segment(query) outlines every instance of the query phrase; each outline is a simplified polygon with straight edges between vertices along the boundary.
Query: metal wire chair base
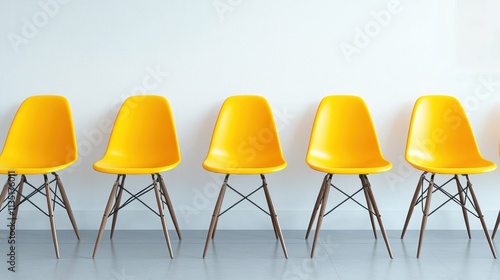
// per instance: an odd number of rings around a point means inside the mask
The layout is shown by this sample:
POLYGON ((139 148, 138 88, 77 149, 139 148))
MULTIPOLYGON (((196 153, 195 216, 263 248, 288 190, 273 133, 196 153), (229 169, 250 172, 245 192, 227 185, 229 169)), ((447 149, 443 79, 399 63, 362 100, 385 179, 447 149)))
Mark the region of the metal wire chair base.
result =
POLYGON ((134 194, 124 187, 126 175, 122 174, 118 175, 112 189, 106 206, 97 237, 92 257, 95 258, 96 252, 103 234, 107 220, 111 216, 113 216, 112 225, 110 235, 110 239, 113 238, 117 217, 120 210, 129 204, 134 201, 138 201, 158 216, 161 221, 164 235, 169 252, 170 257, 174 258, 169 235, 164 215, 164 207, 167 206, 169 212, 179 239, 182 239, 181 235, 173 207, 164 182, 162 176, 158 174, 151 174, 153 183, 134 194), (157 203, 158 211, 157 212, 140 199, 140 197, 153 190, 154 191, 157 203), (125 192, 130 196, 122 205, 121 203, 123 192, 125 192))
POLYGON ((220 191, 216 204, 214 208, 213 214, 207 235, 205 246, 203 254, 204 259, 209 245, 210 240, 214 238, 217 226, 218 220, 221 215, 225 213, 244 200, 248 201, 265 213, 271 217, 271 219, 275 236, 280 242, 286 259, 288 255, 279 223, 270 195, 264 175, 260 174, 262 181, 262 185, 258 188, 249 194, 245 196, 235 189, 228 185, 228 182, 230 174, 226 174, 225 178, 220 191), (242 197, 241 199, 225 210, 221 212, 221 208, 225 192, 227 188, 231 189, 242 197), (268 212, 258 205, 249 199, 249 197, 261 189, 263 189, 265 194, 266 200, 268 206, 269 212, 268 212))
POLYGON ((21 175, 21 179, 19 184, 15 185, 15 174, 10 174, 9 172, 8 178, 0 194, 0 212, 7 209, 11 216, 11 224, 15 229, 19 207, 23 203, 28 202, 49 218, 56 257, 60 258, 54 214, 56 205, 60 206, 66 210, 77 238, 80 240, 80 237, 78 229, 71 207, 61 180, 58 174, 53 172, 54 179, 49 181, 47 174, 43 174, 44 182, 41 186, 37 187, 29 183, 25 175, 21 175), (30 200, 37 194, 45 196, 47 204, 47 212, 30 200), (33 190, 27 196, 23 195, 24 186, 28 185, 33 190), (55 186, 53 190, 51 184, 55 182, 55 186), (12 200, 15 193, 15 201, 12 200), (8 192, 10 196, 6 198, 8 192))
POLYGON ((325 176, 316 201, 309 223, 305 238, 308 238, 316 217, 317 211, 321 207, 317 222, 311 253, 311 258, 313 257, 317 241, 322 224, 323 218, 329 214, 347 201, 349 200, 353 201, 360 206, 368 211, 375 239, 377 237, 374 219, 376 216, 390 258, 393 258, 392 251, 389 244, 385 229, 382 222, 381 216, 372 191, 367 175, 361 174, 359 176, 362 183, 362 187, 351 195, 348 194, 338 188, 331 183, 334 174, 327 174, 325 176), (329 194, 330 186, 347 197, 325 214, 329 194), (362 191, 364 193, 366 201, 366 206, 354 199, 355 195, 362 191))
POLYGON ((428 217, 449 202, 453 202, 461 206, 466 227, 469 238, 471 238, 471 234, 467 212, 471 214, 479 219, 494 258, 496 258, 496 253, 491 238, 489 234, 480 208, 471 183, 467 174, 462 175, 467 179, 467 187, 463 187, 460 182, 457 174, 443 184, 438 186, 434 181, 435 173, 432 173, 429 181, 426 177, 427 172, 424 172, 421 176, 418 183, 411 203, 408 212, 401 236, 402 240, 405 234, 414 209, 418 204, 422 204, 422 211, 423 215, 421 224, 419 240, 417 251, 417 258, 419 258, 426 225, 428 217), (439 191, 449 198, 446 201, 431 211, 430 210, 432 194, 439 191), (456 181, 457 190, 457 194, 452 194, 444 189, 445 186, 452 181, 456 181), (426 190, 423 190, 423 185, 424 181, 428 182, 429 184, 426 190), (471 207, 466 207, 468 201, 471 207))

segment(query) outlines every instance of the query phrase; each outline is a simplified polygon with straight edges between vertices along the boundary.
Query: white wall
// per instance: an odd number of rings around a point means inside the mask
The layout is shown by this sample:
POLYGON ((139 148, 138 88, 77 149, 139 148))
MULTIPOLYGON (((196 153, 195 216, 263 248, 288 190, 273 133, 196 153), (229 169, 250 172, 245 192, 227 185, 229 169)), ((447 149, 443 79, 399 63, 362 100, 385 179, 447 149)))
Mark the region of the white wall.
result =
MULTIPOLYGON (((434 93, 450 94, 459 98, 467 109, 483 155, 498 163, 499 114, 500 25, 497 19, 500 4, 495 0, 469 1, 408 1, 404 0, 364 1, 266 1, 260 0, 126 1, 16 1, 0 0, 0 139, 4 140, 15 111, 26 97, 41 93, 55 93, 67 96, 72 106, 78 140, 80 157, 76 165, 61 173, 80 229, 97 229, 114 177, 93 171, 92 164, 102 156, 110 133, 106 123, 113 121, 118 108, 126 97, 141 92, 145 86, 149 92, 166 96, 171 104, 177 126, 183 160, 179 167, 164 174, 182 229, 207 229, 221 178, 201 168, 218 111, 226 96, 243 93, 261 94, 268 99, 274 110, 288 167, 283 171, 267 176, 282 228, 305 230, 323 175, 308 168, 304 161, 310 130, 317 105, 325 95, 344 93, 355 94, 364 98, 370 108, 385 156, 395 165, 391 172, 370 176, 386 228, 401 229, 419 174, 404 162, 404 147, 412 106, 418 96, 434 93)), ((498 185, 500 170, 486 174, 472 176, 488 225, 492 229, 500 205, 498 185)), ((221 217, 220 228, 271 229, 270 219, 247 203, 221 217)), ((366 229, 370 227, 367 214, 355 204, 347 204, 326 219, 323 228, 366 229)), ((118 228, 161 228, 158 218, 138 204, 131 204, 120 216, 118 228)), ((463 229, 462 213, 456 205, 451 205, 429 219, 429 228, 463 229)), ((21 209, 19 228, 48 228, 48 220, 27 204, 21 209)), ((260 183, 258 177, 233 176, 231 183, 244 190, 260 183)), ((338 176, 335 183, 352 189, 359 184, 357 177, 338 176)), ((58 229, 71 228, 64 211, 57 211, 58 229)), ((421 215, 417 210, 410 226, 418 229, 421 215)), ((148 176, 130 179, 128 183, 150 182, 148 176)), ((472 228, 481 228, 477 220, 472 219, 472 228)), ((228 194, 225 205, 237 197, 228 194)), ((152 192, 148 201, 154 202, 152 192)))

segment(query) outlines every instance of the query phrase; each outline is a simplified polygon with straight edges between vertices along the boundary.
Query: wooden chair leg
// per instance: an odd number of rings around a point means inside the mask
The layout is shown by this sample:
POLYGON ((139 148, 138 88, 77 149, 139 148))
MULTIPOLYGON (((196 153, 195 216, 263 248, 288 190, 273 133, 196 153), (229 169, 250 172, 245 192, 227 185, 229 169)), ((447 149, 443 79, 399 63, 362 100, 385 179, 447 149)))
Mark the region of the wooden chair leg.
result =
POLYGON ((203 258, 205 258, 209 243, 213 235, 213 233, 215 229, 215 225, 218 218, 218 214, 220 213, 220 207, 221 207, 225 191, 227 187, 227 183, 229 176, 229 174, 227 174, 222 185, 216 204, 214 208, 213 214, 209 228, 207 235, 205 247, 204 246, 203 258))
POLYGON ((425 171, 420 177, 419 181, 418 181, 414 195, 410 204, 409 208, 405 222, 402 232, 401 237, 399 238, 403 239, 405 234, 410 220, 417 200, 419 196, 419 193, 423 186, 423 181, 425 177, 426 173, 425 171))
POLYGON ((118 186, 118 190, 117 191, 118 193, 115 200, 113 212, 113 216, 111 229, 110 234, 110 239, 112 239, 114 235, 115 227, 117 219, 121 201, 121 199, 123 192, 126 175, 124 174, 125 175, 121 175, 121 181, 118 186))
POLYGON ((10 187, 8 178, 5 183, 0 194, 0 210, 1 208, 3 203, 7 195, 9 187, 10 187))
MULTIPOLYGON (((215 220, 213 227, 211 238, 212 239, 216 238, 215 237, 216 229, 217 231, 218 221, 219 219, 222 206, 222 200, 220 204, 218 207, 218 208, 215 220)), ((227 187, 223 189, 222 197, 226 196, 225 195, 225 193, 227 189, 227 187)), ((221 190, 222 192, 222 189, 221 190)))
POLYGON ((103 216, 96 240, 96 241, 93 253, 92 258, 95 258, 96 253, 102 237, 105 228, 106 222, 109 216, 115 195, 116 195, 118 185, 120 177, 120 175, 119 174, 114 184, 109 196, 108 200, 103 216))
MULTIPOLYGON (((316 201, 313 209, 308 227, 306 232, 305 239, 308 239, 311 229, 314 223, 314 221, 316 217, 317 211, 322 203, 323 195, 325 188, 328 175, 327 173, 324 178, 316 201)), ((327 187, 329 188, 330 186, 328 185, 327 187)))
POLYGON ((459 175, 455 175, 454 178, 456 182, 461 206, 462 207, 462 211, 469 239, 471 239, 471 231, 470 229, 468 216, 466 207, 465 206, 466 201, 464 195, 462 186, 459 181, 458 176, 459 175))
POLYGON ((263 181, 263 186, 266 198, 269 201, 270 205, 270 213, 275 225, 281 245, 285 256, 288 260, 288 255, 285 244, 281 229, 279 223, 275 209, 273 204, 271 198, 266 181, 264 175, 260 175, 263 181))
MULTIPOLYGON (((266 195, 265 194, 266 200, 266 202, 268 206, 269 211, 275 237, 277 239, 279 239, 278 228, 276 224, 275 220, 272 215, 272 211, 273 205, 272 200, 266 195)), ((262 182, 263 186, 266 184, 265 179, 263 175, 261 175, 262 182)))
POLYGON ((162 191, 161 193, 162 193, 164 197, 173 223, 177 234, 180 241, 181 240, 182 240, 180 229, 178 225, 176 217, 172 203, 168 194, 168 192, 164 181, 161 175, 157 174, 160 183, 160 187, 162 191))
POLYGON ((374 234, 374 238, 377 239, 376 229, 374 219, 372 213, 374 212, 370 197, 367 191, 367 189, 366 184, 368 179, 364 177, 366 175, 360 175, 361 183, 362 181, 363 193, 364 193, 367 205, 369 216, 372 228, 373 234, 374 234), (366 183, 365 181, 366 179, 366 183))
POLYGON ((427 191, 427 196, 422 219, 421 227, 420 231, 419 240, 417 251, 417 258, 419 258, 422 243, 426 226, 428 216, 431 202, 432 193, 434 185, 434 175, 436 174, 432 174, 431 177, 429 185, 427 191))
MULTIPOLYGON (((275 239, 279 239, 278 230, 278 229, 275 222, 275 221, 271 214, 270 216, 273 228, 273 231, 275 235, 275 239)), ((269 211, 270 211, 269 213, 271 213, 270 206, 270 203, 272 202, 267 202, 269 211)))
POLYGON ((25 176, 23 175, 22 174, 21 180, 18 187, 17 192, 16 198, 14 206, 14 211, 12 216, 12 220, 11 222, 15 225, 17 221, 17 217, 19 208, 19 204, 21 200, 22 196, 23 189, 24 183, 26 180, 25 176))
POLYGON ((492 235, 492 237, 491 237, 493 240, 498 229, 500 222, 500 210, 497 216, 497 219, 495 225, 492 235))
POLYGON ((168 249, 169 250, 170 258, 174 258, 168 231, 164 215, 163 207, 161 198, 157 183, 154 175, 152 175, 153 182, 153 186, 156 198, 158 209, 163 230, 168 249))
POLYGON ((313 258, 316 245, 319 234, 321 227, 325 211, 328 199, 331 181, 333 175, 329 174, 327 180, 325 184, 322 200, 320 212, 319 214, 315 233, 310 257, 313 258))
MULTIPOLYGON (((381 215, 380 213, 374 197, 372 189, 368 179, 366 175, 363 175, 364 180, 363 181, 365 182, 364 185, 374 212, 378 221, 380 229, 386 245, 389 255, 392 260, 393 257, 392 250, 391 250, 387 235, 384 227, 382 221, 381 215)), ((371 212, 370 215, 372 217, 371 212)))
POLYGON ((49 217, 51 228, 52 233, 52 237, 54 245, 55 252, 58 259, 60 258, 60 256, 57 237, 55 221, 53 209, 53 205, 51 197, 51 190, 49 184, 48 178, 46 174, 44 174, 45 186, 47 204, 49 217))
POLYGON ((59 176, 55 173, 53 173, 56 179, 56 183, 59 187, 60 192, 68 215, 73 228, 78 240, 80 240, 79 230, 78 229, 76 221, 74 217, 72 209, 68 198, 61 180, 59 176))
POLYGON ((467 175, 466 174, 467 182, 467 186, 469 190, 476 208, 477 214, 479 217, 484 232, 492 253, 495 259, 497 258, 495 250, 493 245, 492 240, 487 229, 485 221, 478 202, 474 191, 471 183, 467 175))
POLYGON ((215 238, 216 228, 217 230, 218 221, 220 213, 220 208, 219 211, 216 215, 216 220, 215 220, 213 228, 211 237, 209 237, 213 240, 215 238))

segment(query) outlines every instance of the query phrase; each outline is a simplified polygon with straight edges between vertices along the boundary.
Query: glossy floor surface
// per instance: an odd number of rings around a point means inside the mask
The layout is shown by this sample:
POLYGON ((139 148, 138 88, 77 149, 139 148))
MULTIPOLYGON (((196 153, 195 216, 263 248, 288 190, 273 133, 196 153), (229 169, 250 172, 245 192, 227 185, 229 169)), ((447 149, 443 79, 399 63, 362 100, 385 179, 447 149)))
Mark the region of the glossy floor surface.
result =
MULTIPOLYGON (((95 259, 91 258, 97 231, 81 231, 81 240, 77 241, 72 231, 58 231, 61 260, 55 258, 50 231, 20 231, 16 233, 16 244, 15 273, 9 271, 8 256, 7 231, 2 229, 0 241, 0 279, 80 279, 84 280, 95 279, 117 280, 146 279, 340 279, 371 279, 407 279, 457 280, 462 279, 500 279, 500 260, 494 259, 481 231, 474 231, 469 241, 465 231, 427 231, 420 258, 416 258, 418 231, 409 231, 404 240, 399 239, 400 231, 387 231, 395 259, 390 259, 382 238, 375 240, 371 231, 322 231, 314 259, 309 258, 312 240, 304 241, 304 231, 283 231, 290 259, 285 259, 279 242, 275 239, 272 231, 218 231, 208 250, 206 258, 201 258, 207 231, 183 231, 183 240, 179 242, 174 231, 170 232, 175 259, 170 259, 161 231, 117 231, 111 242, 107 231, 104 235, 95 259)), ((500 249, 499 243, 494 241, 496 249, 500 249)))

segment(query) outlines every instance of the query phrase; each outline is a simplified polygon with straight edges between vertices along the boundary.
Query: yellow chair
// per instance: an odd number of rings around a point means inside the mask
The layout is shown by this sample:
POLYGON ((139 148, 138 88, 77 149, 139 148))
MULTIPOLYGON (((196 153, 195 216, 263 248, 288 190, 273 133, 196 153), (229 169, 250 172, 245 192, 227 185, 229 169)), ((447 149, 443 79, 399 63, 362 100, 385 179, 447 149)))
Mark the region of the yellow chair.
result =
POLYGON ((54 216, 54 212, 56 204, 66 209, 76 235, 80 239, 78 229, 64 188, 60 178, 56 172, 60 171, 74 163, 77 159, 77 147, 70 107, 67 99, 61 96, 49 95, 41 95, 27 98, 20 106, 13 120, 7 136, 3 151, 0 157, 0 174, 8 174, 8 179, 4 186, 0 195, 0 208, 3 203, 7 202, 0 211, 6 208, 11 215, 11 226, 15 227, 19 206, 25 202, 29 202, 49 218, 56 257, 60 257, 54 216), (30 200, 35 194, 41 194, 46 197, 47 205, 47 213, 30 200), (37 188, 28 182, 27 176, 36 174, 44 175, 44 183, 37 188), (23 188, 27 185, 33 189, 31 193, 23 196, 23 188), (15 186, 15 179, 16 175, 22 175, 19 184, 15 186), (54 178, 49 181, 47 174, 53 174, 54 178), (55 181, 55 189, 50 187, 55 181), (9 192, 9 199, 5 198, 9 192))
POLYGON ((312 130, 306 160, 308 165, 315 170, 326 173, 314 207, 306 234, 306 239, 308 238, 318 210, 321 207, 317 222, 311 254, 313 258, 317 240, 322 224, 323 218, 335 209, 350 199, 368 211, 374 235, 377 239, 374 215, 377 219, 389 254, 392 259, 392 253, 377 205, 367 175, 387 171, 392 168, 392 164, 384 158, 381 152, 375 129, 368 108, 361 97, 347 95, 326 96, 321 102, 317 111, 312 130), (359 175, 362 187, 350 196, 331 183, 334 174, 359 175), (330 186, 342 193, 346 198, 331 210, 325 214, 330 186), (354 196, 362 191, 366 200, 366 206, 355 200, 354 196))
POLYGON ((467 212, 479 218, 494 257, 496 258, 496 254, 474 191, 468 175, 488 172, 496 169, 496 164, 483 158, 478 148, 471 126, 460 102, 452 96, 438 95, 430 95, 418 98, 414 106, 409 129, 406 148, 406 161, 423 172, 418 182, 407 216, 401 236, 403 239, 415 206, 422 203, 423 214, 417 252, 417 259, 420 255, 421 247, 428 216, 432 214, 445 204, 452 201, 461 206, 469 238, 471 237, 467 212), (446 201, 434 210, 430 210, 432 195, 439 190, 447 197, 446 201), (443 174, 452 175, 452 178, 441 185, 436 184, 434 180, 436 174, 443 174), (443 188, 452 181, 456 182, 457 192, 455 196, 443 188), (467 184, 464 188, 459 180, 459 173, 466 178, 467 184), (429 183, 427 190, 423 189, 424 180, 429 183), (431 173, 430 180, 425 177, 427 173, 431 173), (467 208, 468 201, 471 207, 467 208))
POLYGON ((115 121, 106 152, 102 159, 94 163, 94 169, 100 172, 118 175, 112 189, 104 213, 93 252, 93 258, 95 257, 108 217, 113 216, 110 238, 112 239, 119 210, 133 201, 137 200, 160 217, 170 257, 174 258, 163 210, 163 203, 167 206, 175 227, 179 240, 181 236, 172 204, 163 179, 160 173, 174 168, 179 164, 181 157, 173 118, 168 101, 163 96, 144 95, 129 97, 124 101, 115 121), (152 183, 135 194, 126 189, 124 185, 126 175, 140 175, 150 174, 152 178, 152 183), (158 210, 158 213, 139 198, 151 190, 155 193, 158 210), (130 197, 121 205, 122 195, 124 190, 130 197))
POLYGON ((278 220, 267 185, 264 174, 279 171, 287 167, 283 156, 271 108, 264 97, 250 95, 230 96, 222 106, 215 126, 208 154, 202 165, 207 171, 226 174, 214 209, 203 254, 203 259, 206 254, 210 239, 214 238, 218 220, 220 216, 243 200, 247 200, 271 217, 275 236, 281 243, 285 257, 288 258, 287 252, 278 220), (228 184, 230 174, 261 174, 262 186, 245 196, 228 184), (243 197, 225 211, 221 211, 222 202, 227 187, 243 197), (264 192, 269 212, 268 212, 247 198, 262 188, 264 192))

